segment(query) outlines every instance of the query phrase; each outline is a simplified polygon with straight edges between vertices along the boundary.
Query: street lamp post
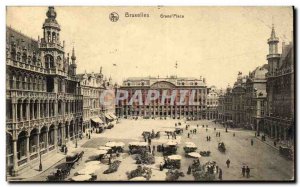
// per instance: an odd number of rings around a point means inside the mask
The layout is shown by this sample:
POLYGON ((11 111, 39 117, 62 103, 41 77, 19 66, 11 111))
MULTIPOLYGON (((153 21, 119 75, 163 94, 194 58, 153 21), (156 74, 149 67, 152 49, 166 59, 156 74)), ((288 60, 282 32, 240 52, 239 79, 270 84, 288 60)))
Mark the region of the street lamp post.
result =
POLYGON ((79 147, 78 146, 77 139, 77 135, 75 136, 76 140, 75 148, 79 147))

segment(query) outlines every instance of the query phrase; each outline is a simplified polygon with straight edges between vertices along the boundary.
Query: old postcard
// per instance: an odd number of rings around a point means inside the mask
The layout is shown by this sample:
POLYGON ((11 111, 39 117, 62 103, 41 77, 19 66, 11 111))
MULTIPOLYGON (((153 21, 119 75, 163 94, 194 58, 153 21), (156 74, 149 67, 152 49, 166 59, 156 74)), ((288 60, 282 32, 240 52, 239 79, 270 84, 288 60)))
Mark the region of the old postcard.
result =
POLYGON ((219 182, 226 181, 295 182, 295 82, 294 47, 294 7, 204 7, 154 6, 150 7, 50 6, 7 6, 6 11, 6 178, 9 182, 39 181, 54 182, 79 182, 127 181, 131 182, 176 181, 200 181, 219 182))

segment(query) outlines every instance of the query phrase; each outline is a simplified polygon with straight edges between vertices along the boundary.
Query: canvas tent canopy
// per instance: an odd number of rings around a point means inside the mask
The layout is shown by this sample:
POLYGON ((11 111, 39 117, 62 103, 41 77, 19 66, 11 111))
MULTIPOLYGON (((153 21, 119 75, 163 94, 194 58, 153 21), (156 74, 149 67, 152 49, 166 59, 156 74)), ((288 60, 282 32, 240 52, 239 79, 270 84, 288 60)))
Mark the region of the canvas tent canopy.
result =
POLYGON ((103 124, 104 122, 98 117, 94 117, 96 118, 92 118, 91 120, 96 123, 103 124))

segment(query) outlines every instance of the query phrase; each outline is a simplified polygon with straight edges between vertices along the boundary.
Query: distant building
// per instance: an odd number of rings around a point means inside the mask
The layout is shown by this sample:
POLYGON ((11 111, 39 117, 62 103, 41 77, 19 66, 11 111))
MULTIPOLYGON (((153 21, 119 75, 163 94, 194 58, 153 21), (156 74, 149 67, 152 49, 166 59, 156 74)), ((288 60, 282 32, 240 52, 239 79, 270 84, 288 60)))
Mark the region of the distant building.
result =
POLYGON ((211 86, 208 90, 207 99, 207 104, 206 119, 210 120, 217 119, 217 110, 219 99, 219 92, 215 86, 211 86))
POLYGON ((83 128, 86 129, 91 129, 92 127, 96 127, 104 123, 104 119, 102 117, 102 112, 104 112, 104 107, 100 102, 100 96, 103 92, 105 89, 104 84, 105 86, 105 83, 103 79, 102 69, 101 67, 100 73, 97 74, 93 73, 88 74, 86 73, 82 74, 78 74, 77 77, 79 78, 81 87, 81 92, 83 95, 83 128))
POLYGON ((265 118, 264 132, 270 136, 276 139, 286 140, 290 140, 294 139, 295 121, 295 93, 294 54, 294 46, 292 41, 288 44, 282 43, 282 54, 279 54, 278 50, 278 46, 279 40, 276 36, 274 26, 272 28, 271 36, 268 40, 269 49, 269 53, 267 56, 268 63, 267 84, 267 104, 265 118))
POLYGON ((253 129, 251 130, 256 130, 258 134, 263 130, 264 119, 267 94, 266 89, 266 74, 268 71, 268 65, 264 65, 262 66, 257 68, 251 72, 250 72, 248 77, 247 78, 245 86, 245 94, 244 99, 245 99, 244 103, 245 117, 246 127, 253 129))
POLYGON ((71 140, 77 139, 83 133, 82 118, 82 96, 80 92, 80 85, 79 81, 76 77, 76 69, 77 67, 74 47, 71 58, 65 52, 65 45, 61 43, 60 36, 61 29, 56 19, 56 13, 53 7, 49 7, 46 18, 43 25, 43 38, 35 40, 9 27, 6 28, 6 116, 6 151, 6 155, 7 171, 12 175, 16 175, 39 161, 40 155, 41 158, 57 153, 58 148, 71 140))
POLYGON ((171 76, 172 77, 164 78, 149 77, 129 78, 124 80, 122 85, 120 85, 119 89, 129 91, 129 96, 127 100, 121 101, 117 103, 117 109, 116 114, 120 117, 139 116, 147 118, 168 117, 175 119, 183 118, 184 117, 188 119, 205 119, 206 117, 207 87, 205 81, 205 79, 201 77, 200 79, 194 78, 181 77, 171 76), (170 105, 171 99, 166 99, 162 105, 161 97, 147 105, 145 103, 145 99, 147 96, 149 90, 158 90, 161 96, 164 90, 168 90, 167 91, 170 96, 173 90, 178 91, 176 97, 174 106, 170 105), (179 90, 187 90, 190 94, 194 89, 195 93, 194 101, 200 103, 195 105, 189 105, 190 95, 188 93, 185 99, 186 104, 182 105, 175 104, 180 100, 179 90), (135 92, 137 90, 141 90, 143 97, 143 104, 141 105, 135 103, 132 105, 129 104, 130 100, 135 92))

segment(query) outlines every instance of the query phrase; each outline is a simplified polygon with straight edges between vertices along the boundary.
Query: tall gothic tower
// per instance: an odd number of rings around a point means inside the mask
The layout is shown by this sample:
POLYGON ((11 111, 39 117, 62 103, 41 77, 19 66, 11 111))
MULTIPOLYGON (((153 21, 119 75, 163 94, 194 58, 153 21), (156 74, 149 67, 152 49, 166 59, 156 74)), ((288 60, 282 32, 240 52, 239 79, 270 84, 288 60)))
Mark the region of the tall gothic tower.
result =
POLYGON ((64 46, 61 46, 60 37, 60 26, 57 21, 56 18, 57 14, 55 11, 54 7, 48 7, 48 10, 46 14, 47 18, 45 20, 42 29, 43 27, 43 37, 40 42, 40 47, 42 58, 43 66, 48 70, 50 74, 55 74, 64 71, 64 46))
POLYGON ((278 67, 279 69, 280 54, 278 52, 278 44, 279 40, 275 33, 274 25, 272 25, 272 29, 270 38, 268 39, 269 51, 269 55, 268 53, 267 57, 269 68, 269 74, 271 75, 275 72, 278 67))
POLYGON ((274 90, 274 86, 275 82, 273 78, 277 69, 278 67, 279 69, 280 55, 278 52, 278 46, 279 40, 276 36, 275 32, 274 25, 272 25, 272 29, 270 38, 268 40, 269 50, 269 54, 267 55, 268 65, 267 84, 267 91, 268 95, 267 100, 267 108, 268 115, 271 115, 273 112, 274 90))

